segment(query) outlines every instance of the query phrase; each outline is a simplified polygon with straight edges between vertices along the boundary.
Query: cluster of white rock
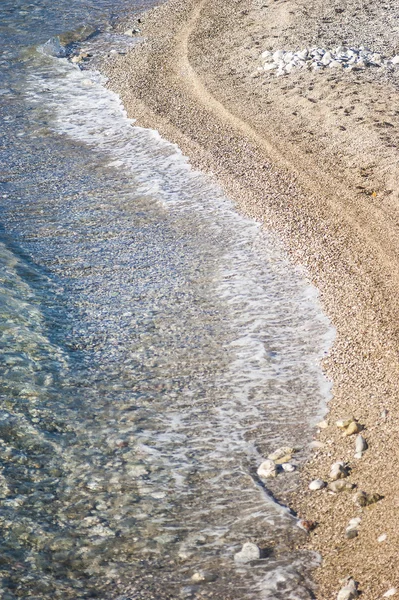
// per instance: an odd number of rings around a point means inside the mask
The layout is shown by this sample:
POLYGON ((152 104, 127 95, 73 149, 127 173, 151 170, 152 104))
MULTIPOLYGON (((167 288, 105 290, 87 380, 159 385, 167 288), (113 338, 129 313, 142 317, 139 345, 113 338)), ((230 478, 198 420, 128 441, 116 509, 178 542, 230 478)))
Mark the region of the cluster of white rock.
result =
POLYGON ((262 66, 258 68, 258 73, 265 72, 279 76, 286 75, 297 69, 321 70, 327 68, 337 68, 349 70, 362 70, 368 67, 385 67, 399 64, 399 55, 389 58, 385 57, 383 54, 374 52, 362 46, 358 48, 352 48, 340 46, 334 49, 308 48, 294 52, 290 51, 278 50, 274 52, 266 51, 261 54, 262 66))

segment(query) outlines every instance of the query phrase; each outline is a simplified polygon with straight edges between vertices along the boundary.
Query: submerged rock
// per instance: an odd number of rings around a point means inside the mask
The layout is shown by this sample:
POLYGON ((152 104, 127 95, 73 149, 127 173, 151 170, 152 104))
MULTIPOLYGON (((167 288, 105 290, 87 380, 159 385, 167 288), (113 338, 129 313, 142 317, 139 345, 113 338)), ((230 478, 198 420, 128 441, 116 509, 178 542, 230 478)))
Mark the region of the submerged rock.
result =
POLYGON ((250 542, 246 542, 243 546, 240 552, 239 552, 234 555, 234 559, 237 564, 246 564, 252 561, 257 560, 261 558, 261 549, 254 543, 250 542))
POLYGON ((213 573, 208 571, 202 571, 202 570, 197 572, 192 575, 191 580, 195 583, 202 583, 215 581, 217 578, 216 574, 213 573))
POLYGON ((88 25, 84 25, 74 30, 63 33, 59 37, 60 42, 64 46, 77 42, 83 42, 99 34, 101 32, 98 28, 88 25))
POLYGON ((126 30, 123 35, 130 37, 134 37, 136 35, 140 33, 140 30, 135 28, 131 28, 127 30, 126 30))
POLYGON ((47 55, 55 57, 60 58, 66 57, 67 53, 66 49, 60 42, 59 37, 53 37, 48 40, 44 45, 43 43, 42 49, 43 53, 47 54, 47 55))
POLYGON ((281 461, 284 462, 289 462, 287 461, 283 461, 281 460, 287 457, 291 458, 294 452, 294 449, 290 447, 280 447, 274 452, 270 454, 267 458, 275 462, 281 461))
POLYGON ((276 465, 273 460, 269 459, 263 461, 257 470, 257 473, 259 477, 265 479, 275 477, 277 476, 277 469, 276 465))
POLYGON ((286 472, 294 472, 296 469, 295 465, 292 464, 287 462, 288 463, 282 463, 281 465, 282 469, 286 472))

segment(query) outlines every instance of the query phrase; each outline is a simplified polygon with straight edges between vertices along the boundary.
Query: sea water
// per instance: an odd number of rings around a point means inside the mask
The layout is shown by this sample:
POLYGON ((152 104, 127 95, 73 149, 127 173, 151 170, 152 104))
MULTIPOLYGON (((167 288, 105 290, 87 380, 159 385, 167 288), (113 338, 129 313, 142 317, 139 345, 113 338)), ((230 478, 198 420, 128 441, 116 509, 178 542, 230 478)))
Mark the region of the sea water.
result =
POLYGON ((278 239, 239 213, 216 185, 194 170, 176 146, 129 120, 118 97, 105 88, 101 74, 48 54, 43 46, 49 39, 87 24, 95 34, 85 43, 103 53, 135 42, 113 32, 113 22, 129 10, 146 8, 127 1, 3 1, 0 6, 1 58, 0 288, 1 302, 0 506, 2 599, 38 598, 171 599, 179 598, 252 599, 312 599, 311 571, 321 558, 296 548, 306 534, 298 528, 296 516, 281 501, 297 484, 297 473, 281 473, 273 482, 262 482, 255 471, 265 457, 282 444, 297 448, 293 462, 299 466, 308 455, 314 425, 323 413, 330 389, 319 364, 331 344, 333 330, 321 311, 315 290, 287 259, 278 239), (233 559, 247 540, 262 548, 262 559, 242 566, 233 559), (203 571, 204 583, 192 576, 203 571))

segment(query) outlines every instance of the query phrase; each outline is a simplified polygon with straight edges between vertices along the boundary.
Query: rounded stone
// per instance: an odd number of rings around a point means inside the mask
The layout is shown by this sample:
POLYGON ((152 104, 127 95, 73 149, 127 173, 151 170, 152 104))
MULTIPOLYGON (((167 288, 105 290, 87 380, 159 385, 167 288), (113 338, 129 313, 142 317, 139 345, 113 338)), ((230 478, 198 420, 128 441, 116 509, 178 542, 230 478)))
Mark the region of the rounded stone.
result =
POLYGON ((214 573, 207 571, 202 571, 202 570, 197 572, 192 575, 191 580, 195 583, 202 583, 216 581, 217 577, 214 573))
POLYGON ((239 552, 234 555, 234 559, 237 564, 246 564, 261 558, 261 551, 259 547, 254 543, 250 542, 246 542, 243 546, 240 552, 239 552))
POLYGON ((281 465, 282 469, 286 472, 294 472, 296 469, 295 465, 294 465, 290 463, 282 463, 281 465))
POLYGON ((260 478, 269 478, 276 477, 277 473, 276 465, 275 464, 273 460, 268 459, 264 461, 263 461, 257 470, 257 473, 260 478))
POLYGON ((274 453, 269 454, 267 458, 273 461, 281 460, 283 458, 287 456, 292 456, 293 452, 294 454, 294 449, 291 447, 286 446, 278 448, 276 451, 272 452, 274 453))
POLYGON ((315 479, 317 480, 313 480, 309 485, 309 489, 312 491, 315 491, 320 490, 326 487, 327 485, 327 483, 321 479, 315 479))

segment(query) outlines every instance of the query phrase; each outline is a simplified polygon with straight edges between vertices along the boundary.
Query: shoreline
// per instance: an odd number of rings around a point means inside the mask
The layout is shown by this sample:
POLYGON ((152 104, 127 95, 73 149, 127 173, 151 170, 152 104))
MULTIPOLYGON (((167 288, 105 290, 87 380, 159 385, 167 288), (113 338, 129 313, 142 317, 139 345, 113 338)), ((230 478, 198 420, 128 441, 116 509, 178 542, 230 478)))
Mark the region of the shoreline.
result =
MULTIPOLYGON (((209 6, 209 1, 171 0, 141 16, 146 41, 122 57, 115 57, 104 66, 111 88, 120 94, 129 116, 136 118, 139 125, 155 128, 166 138, 178 144, 195 166, 213 176, 243 213, 261 221, 266 228, 278 233, 294 262, 305 266, 312 283, 319 289, 322 307, 338 331, 335 343, 323 366, 327 375, 334 383, 327 428, 319 431, 318 438, 323 447, 317 449, 302 471, 302 485, 289 499, 289 505, 305 518, 319 522, 305 547, 322 553, 323 565, 315 573, 319 598, 335 598, 345 575, 354 576, 365 598, 380 598, 388 589, 399 586, 395 565, 399 544, 399 534, 395 532, 397 494, 395 436, 398 432, 399 364, 398 356, 399 326, 398 212, 395 168, 398 164, 395 133, 399 120, 392 108, 392 98, 396 92, 396 75, 374 71, 331 74, 302 71, 280 78, 253 77, 262 51, 296 46, 310 34, 312 24, 305 21, 292 32, 291 2, 247 8, 247 3, 224 1, 222 6, 209 6), (338 460, 348 461, 352 469, 349 480, 366 492, 382 494, 385 498, 368 509, 357 509, 350 493, 331 495, 325 490, 310 492, 307 485, 314 478, 326 479, 331 465, 338 460), (361 460, 354 459, 354 438, 344 438, 334 422, 350 413, 365 426, 364 435, 370 447, 361 460), (358 538, 345 539, 345 530, 350 518, 362 517, 358 538), (388 535, 384 543, 376 541, 381 534, 388 535)), ((339 21, 344 13, 334 13, 339 21)))

